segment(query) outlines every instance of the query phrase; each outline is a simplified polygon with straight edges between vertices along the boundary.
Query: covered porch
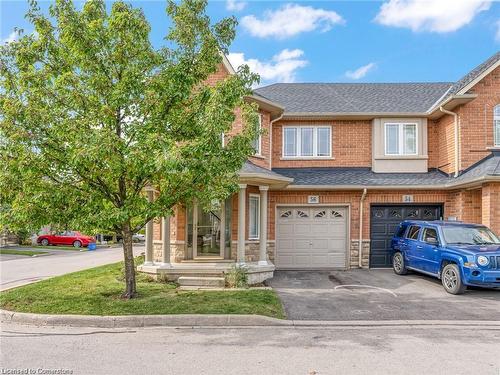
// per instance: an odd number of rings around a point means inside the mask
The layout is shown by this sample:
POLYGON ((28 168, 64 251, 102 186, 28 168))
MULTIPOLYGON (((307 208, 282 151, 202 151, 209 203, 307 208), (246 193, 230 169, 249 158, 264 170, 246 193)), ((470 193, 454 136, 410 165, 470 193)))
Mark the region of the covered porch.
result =
MULTIPOLYGON (((258 284, 274 276, 274 241, 268 241, 268 212, 269 202, 268 191, 274 189, 282 189, 293 180, 247 161, 239 173, 239 191, 207 212, 194 201, 190 206, 179 206, 175 208, 173 216, 160 218, 150 221, 146 226, 145 261, 137 270, 153 275, 159 279, 179 282, 182 285, 198 286, 221 285, 224 274, 234 266, 246 267, 249 285, 258 284)), ((152 191, 149 199, 153 199, 152 191)))

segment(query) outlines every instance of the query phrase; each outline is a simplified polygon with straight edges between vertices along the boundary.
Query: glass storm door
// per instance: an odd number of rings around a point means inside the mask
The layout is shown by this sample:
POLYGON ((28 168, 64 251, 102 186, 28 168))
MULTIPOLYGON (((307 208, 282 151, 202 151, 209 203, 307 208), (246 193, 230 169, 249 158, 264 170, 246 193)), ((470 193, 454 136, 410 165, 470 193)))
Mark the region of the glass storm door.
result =
POLYGON ((192 208, 188 209, 188 224, 187 228, 188 248, 188 253, 192 253, 193 258, 202 257, 225 257, 225 250, 230 249, 230 234, 229 236, 230 221, 227 214, 228 209, 226 201, 226 205, 217 205, 210 210, 206 211, 202 210, 196 203, 192 208), (226 244, 221 246, 221 240, 226 244))

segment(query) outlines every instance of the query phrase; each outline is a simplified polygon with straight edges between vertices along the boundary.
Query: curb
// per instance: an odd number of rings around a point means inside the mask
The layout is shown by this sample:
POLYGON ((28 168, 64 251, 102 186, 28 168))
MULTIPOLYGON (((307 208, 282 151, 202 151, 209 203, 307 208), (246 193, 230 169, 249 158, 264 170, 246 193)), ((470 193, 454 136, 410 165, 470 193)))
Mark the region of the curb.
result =
POLYGON ((303 328, 312 327, 336 327, 340 328, 365 327, 437 327, 435 326, 454 328, 458 327, 500 329, 500 321, 456 321, 434 320, 404 320, 382 321, 318 321, 296 320, 285 320, 257 315, 213 315, 189 314, 167 315, 144 315, 110 316, 72 315, 56 315, 25 313, 0 310, 0 319, 2 323, 16 323, 40 326, 64 326, 98 328, 123 328, 146 327, 156 327, 160 326, 167 327, 286 327, 303 328))
POLYGON ((113 328, 150 327, 162 326, 169 327, 192 327, 197 326, 216 327, 239 326, 237 327, 254 326, 292 326, 292 321, 279 319, 257 315, 215 315, 189 314, 167 315, 145 315, 111 316, 73 315, 59 315, 39 314, 15 312, 4 310, 0 310, 0 321, 3 323, 9 322, 41 326, 63 326, 86 327, 113 328))
POLYGON ((49 252, 45 252, 42 254, 36 254, 31 256, 34 258, 38 257, 49 256, 53 254, 49 252))

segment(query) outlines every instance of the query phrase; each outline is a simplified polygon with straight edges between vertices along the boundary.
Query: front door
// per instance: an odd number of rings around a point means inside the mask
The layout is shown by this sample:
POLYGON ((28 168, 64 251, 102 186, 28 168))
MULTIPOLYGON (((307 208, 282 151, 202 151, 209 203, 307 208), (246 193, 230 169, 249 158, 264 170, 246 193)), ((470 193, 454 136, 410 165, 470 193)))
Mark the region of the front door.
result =
POLYGON ((201 256, 221 256, 220 236, 221 226, 221 213, 219 209, 207 211, 199 210, 198 215, 197 238, 197 246, 194 247, 194 257, 201 256))
POLYGON ((231 206, 229 198, 224 204, 215 205, 210 210, 205 210, 200 206, 195 204, 193 207, 188 209, 188 223, 187 227, 188 251, 194 259, 199 258, 210 257, 225 258, 225 252, 229 252, 230 246, 230 214, 231 206), (221 240, 225 242, 221 247, 221 240))

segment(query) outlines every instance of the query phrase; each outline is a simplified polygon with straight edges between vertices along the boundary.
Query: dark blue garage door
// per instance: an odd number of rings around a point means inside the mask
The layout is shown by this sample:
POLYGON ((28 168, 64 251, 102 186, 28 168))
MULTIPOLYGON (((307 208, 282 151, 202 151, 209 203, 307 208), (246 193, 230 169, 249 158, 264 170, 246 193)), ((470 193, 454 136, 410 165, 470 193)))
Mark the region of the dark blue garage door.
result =
POLYGON ((392 255, 390 249, 390 245, 391 239, 399 223, 404 220, 438 220, 442 218, 442 205, 371 205, 371 219, 370 232, 371 236, 370 267, 375 268, 380 268, 391 267, 392 263, 392 255))

